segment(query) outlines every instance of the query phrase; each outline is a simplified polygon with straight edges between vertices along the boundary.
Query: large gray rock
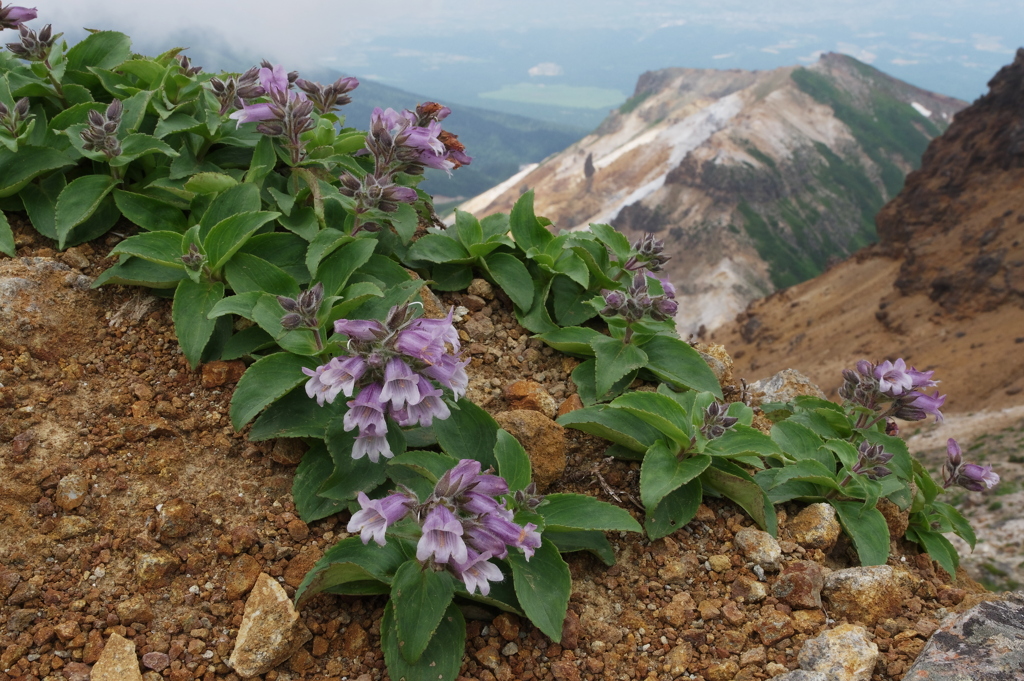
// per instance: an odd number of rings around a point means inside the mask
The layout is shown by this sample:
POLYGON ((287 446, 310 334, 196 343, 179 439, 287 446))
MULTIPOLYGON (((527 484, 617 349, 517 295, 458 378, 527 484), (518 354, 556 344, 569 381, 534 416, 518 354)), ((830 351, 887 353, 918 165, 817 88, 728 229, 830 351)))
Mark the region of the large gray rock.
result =
POLYGON ((1018 681, 1024 678, 1024 590, 1010 594, 1007 600, 984 602, 963 613, 948 617, 933 635, 904 677, 905 681, 1018 681))
POLYGON ((793 369, 785 369, 770 377, 759 380, 749 386, 749 390, 761 404, 775 402, 788 402, 802 395, 807 395, 827 399, 822 390, 803 374, 793 369))

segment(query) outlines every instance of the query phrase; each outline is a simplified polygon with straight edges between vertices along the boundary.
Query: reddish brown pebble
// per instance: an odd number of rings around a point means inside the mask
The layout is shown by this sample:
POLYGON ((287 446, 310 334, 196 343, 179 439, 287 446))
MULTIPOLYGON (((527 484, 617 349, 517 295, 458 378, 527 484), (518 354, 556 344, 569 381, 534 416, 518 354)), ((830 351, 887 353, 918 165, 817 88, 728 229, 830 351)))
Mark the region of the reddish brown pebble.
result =
POLYGON ((170 664, 170 658, 166 653, 156 652, 149 652, 142 656, 142 663, 147 668, 155 671, 160 672, 167 668, 170 664))

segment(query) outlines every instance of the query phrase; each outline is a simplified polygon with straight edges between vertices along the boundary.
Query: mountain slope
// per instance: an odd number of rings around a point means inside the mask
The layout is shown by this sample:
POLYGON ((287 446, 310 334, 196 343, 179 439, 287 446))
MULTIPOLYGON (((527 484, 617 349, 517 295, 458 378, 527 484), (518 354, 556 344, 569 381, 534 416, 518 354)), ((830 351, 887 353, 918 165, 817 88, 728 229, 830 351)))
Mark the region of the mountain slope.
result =
POLYGON ((737 371, 753 379, 795 365, 832 394, 841 382, 840 370, 861 358, 903 357, 921 369, 935 369, 952 411, 973 411, 1024 403, 1024 208, 1020 198, 1024 189, 1024 50, 1018 50, 1015 61, 990 80, 990 92, 958 114, 948 130, 928 146, 920 170, 910 174, 901 193, 881 210, 877 222, 880 241, 817 278, 755 302, 732 323, 713 333, 715 341, 725 343, 737 361, 737 371))
POLYGON ((535 188, 537 210, 562 228, 578 228, 592 222, 610 222, 632 239, 649 230, 667 241, 670 274, 684 297, 677 320, 685 332, 713 328, 733 318, 749 301, 822 272, 830 259, 841 258, 875 240, 873 216, 901 187, 904 174, 915 168, 929 140, 946 127, 963 102, 912 87, 844 55, 828 54, 810 68, 790 67, 761 72, 670 69, 642 74, 634 95, 592 134, 533 169, 462 205, 478 215, 507 210, 524 189, 535 188), (584 172, 589 157, 594 172, 584 172))

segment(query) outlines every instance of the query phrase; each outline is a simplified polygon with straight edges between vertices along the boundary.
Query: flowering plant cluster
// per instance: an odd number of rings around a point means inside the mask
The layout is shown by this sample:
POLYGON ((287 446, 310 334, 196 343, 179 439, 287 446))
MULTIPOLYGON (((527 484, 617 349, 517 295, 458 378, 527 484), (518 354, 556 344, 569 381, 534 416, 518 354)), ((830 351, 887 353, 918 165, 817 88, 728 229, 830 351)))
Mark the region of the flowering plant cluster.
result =
POLYGON ((348 336, 347 353, 313 369, 303 367, 302 371, 310 377, 305 386, 306 394, 321 404, 332 403, 340 393, 355 399, 347 402, 349 409, 344 418, 345 431, 359 429, 352 452, 353 459, 367 456, 375 463, 381 454, 389 459, 394 455, 387 441, 387 418, 402 426, 430 426, 434 418, 447 419, 451 412, 441 397, 443 393, 430 381, 436 381, 450 391, 456 401, 464 394, 468 383, 465 367, 468 361, 457 358, 461 343, 452 323, 453 310, 443 319, 415 318, 413 305, 401 305, 392 308, 384 321, 340 319, 334 323, 334 332, 348 336))
MULTIPOLYGON (((478 590, 484 597, 490 593, 490 582, 502 581, 502 571, 490 560, 507 558, 509 547, 521 549, 527 562, 541 545, 541 537, 534 522, 520 526, 513 521, 514 515, 498 497, 509 494, 507 482, 503 478, 481 471, 481 463, 472 459, 463 459, 439 479, 431 495, 421 503, 415 493, 407 488, 378 500, 372 500, 360 491, 358 499, 361 510, 353 514, 347 528, 349 532, 359 532, 364 545, 372 538, 379 546, 384 546, 386 529, 409 514, 420 528, 421 535, 417 543, 416 560, 431 569, 448 571, 464 583, 470 594, 478 590)), ((539 505, 544 497, 531 496, 532 506, 539 505)))
POLYGON ((939 382, 932 380, 933 371, 921 372, 912 367, 908 368, 904 360, 900 358, 894 362, 887 360, 877 365, 865 360, 858 361, 856 371, 848 369, 843 371, 844 383, 839 390, 839 395, 850 403, 866 410, 858 421, 858 427, 864 427, 868 422, 868 414, 873 412, 874 421, 896 418, 911 421, 923 420, 930 414, 941 422, 943 416, 939 410, 947 398, 936 391, 930 395, 923 390, 936 386, 939 382))

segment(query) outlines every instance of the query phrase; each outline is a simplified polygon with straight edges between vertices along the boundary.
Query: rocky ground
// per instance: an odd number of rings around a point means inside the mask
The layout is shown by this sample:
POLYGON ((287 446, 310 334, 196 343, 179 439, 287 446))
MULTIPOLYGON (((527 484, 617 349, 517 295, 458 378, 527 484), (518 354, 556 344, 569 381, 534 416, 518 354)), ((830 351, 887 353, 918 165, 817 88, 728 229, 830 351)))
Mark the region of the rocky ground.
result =
MULTIPOLYGON (((107 646, 123 650, 122 638, 133 643, 147 680, 239 679, 228 665, 249 593, 262 573, 276 580, 289 596, 324 550, 346 535, 344 514, 307 525, 297 517, 289 491, 298 453, 294 442, 250 443, 230 427, 226 410, 240 365, 226 362, 191 372, 175 341, 168 302, 119 286, 92 291, 88 284, 110 261, 103 257, 119 236, 57 254, 48 242, 15 223, 19 258, 0 260, 0 644, 0 681, 86 680, 107 646)), ((877 681, 900 680, 944 615, 990 597, 963 572, 953 583, 913 546, 895 541, 891 567, 875 576, 879 600, 853 594, 839 570, 855 565, 848 542, 808 529, 835 530, 826 517, 815 522, 796 504, 781 509, 778 555, 765 554, 750 519, 729 502, 708 500, 692 523, 653 544, 641 535, 611 535, 619 560, 611 569, 584 553, 568 556, 574 583, 563 639, 555 642, 514 616, 478 611, 471 621, 461 678, 502 681, 539 679, 760 680, 797 668, 810 640, 847 622, 864 625, 862 644, 880 651, 870 677, 877 681)), ((529 407, 549 416, 573 397, 572 361, 542 346, 517 325, 501 295, 482 287, 441 301, 467 308, 460 326, 472 357, 470 398, 510 423, 517 407, 529 407)), ((313 598, 299 613, 312 638, 284 663, 259 677, 268 681, 315 679, 374 681, 387 677, 378 643, 384 599, 324 595, 313 598)), ((638 519, 638 464, 604 459, 601 440, 544 422, 564 443, 567 466, 549 468, 548 491, 585 492, 628 508, 638 519)), ((979 502, 986 510, 1010 495, 979 502)), ((530 452, 551 462, 559 452, 530 452)), ((92 679, 116 678, 96 667, 92 679)))

